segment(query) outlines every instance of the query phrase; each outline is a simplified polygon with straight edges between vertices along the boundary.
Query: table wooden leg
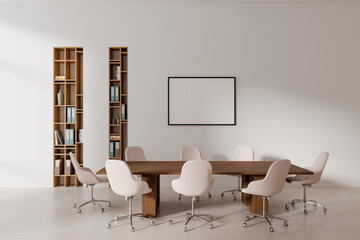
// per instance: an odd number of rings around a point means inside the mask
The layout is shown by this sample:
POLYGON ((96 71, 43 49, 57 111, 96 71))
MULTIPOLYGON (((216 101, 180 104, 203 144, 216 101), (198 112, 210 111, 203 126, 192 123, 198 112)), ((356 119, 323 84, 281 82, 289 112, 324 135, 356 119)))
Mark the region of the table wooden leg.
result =
POLYGON ((142 180, 146 181, 151 189, 152 189, 152 192, 142 195, 142 215, 146 217, 148 217, 155 218, 157 213, 157 207, 159 199, 158 194, 158 182, 159 176, 157 175, 142 175, 142 180))
POLYGON ((160 175, 157 175, 157 206, 159 206, 160 202, 160 175))
MULTIPOLYGON (((251 181, 253 181, 253 176, 247 175, 242 175, 242 188, 246 188, 251 181)), ((245 206, 249 206, 251 201, 251 195, 243 193, 242 194, 242 202, 243 202, 245 206)))
MULTIPOLYGON (((261 197, 256 195, 246 194, 242 193, 242 200, 245 206, 250 206, 249 209, 251 213, 258 214, 262 214, 263 206, 263 201, 261 197)), ((255 180, 260 180, 264 178, 266 176, 252 176, 246 175, 242 177, 242 187, 247 187, 250 182, 255 180)), ((265 213, 268 213, 268 200, 265 200, 265 213)))

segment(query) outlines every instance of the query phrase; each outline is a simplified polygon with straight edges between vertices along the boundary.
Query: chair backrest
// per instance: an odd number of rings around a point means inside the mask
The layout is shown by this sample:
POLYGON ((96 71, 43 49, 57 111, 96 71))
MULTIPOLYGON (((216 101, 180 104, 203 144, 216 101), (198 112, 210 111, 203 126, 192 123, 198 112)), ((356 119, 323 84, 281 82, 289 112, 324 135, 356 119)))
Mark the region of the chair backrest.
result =
POLYGON ((71 152, 69 152, 70 158, 73 165, 78 178, 81 183, 86 184, 94 184, 99 182, 99 181, 96 176, 90 169, 82 167, 80 165, 74 154, 71 152))
POLYGON ((200 152, 198 148, 194 146, 186 146, 184 147, 183 147, 181 152, 180 155, 180 161, 198 160, 201 160, 201 156, 200 152))
POLYGON ((105 164, 106 171, 107 175, 111 188, 116 194, 124 196, 131 196, 135 195, 136 189, 137 191, 138 186, 136 186, 138 181, 135 180, 132 175, 131 171, 125 161, 117 160, 107 160, 105 164))
POLYGON ((252 191, 261 196, 269 196, 269 197, 277 194, 280 193, 284 186, 286 179, 288 175, 291 164, 290 160, 280 160, 273 162, 269 169, 268 170, 266 175, 264 179, 262 180, 251 182, 248 187, 248 188, 252 187, 252 191))
POLYGON ((188 161, 183 165, 180 177, 179 179, 180 185, 185 195, 190 196, 198 196, 203 194, 209 192, 214 182, 212 175, 212 166, 208 161, 204 160, 191 160, 193 161, 188 161))
POLYGON ((254 152, 253 148, 246 146, 240 146, 235 149, 232 159, 232 161, 254 161, 254 152))
POLYGON ((130 146, 125 149, 125 160, 128 161, 147 161, 145 154, 142 148, 138 146, 130 146))
POLYGON ((322 174, 327 162, 329 155, 329 153, 327 152, 321 152, 318 156, 313 165, 312 166, 307 168, 309 170, 315 173, 313 175, 309 175, 306 181, 307 182, 308 182, 311 184, 318 183, 316 182, 320 181, 322 174))

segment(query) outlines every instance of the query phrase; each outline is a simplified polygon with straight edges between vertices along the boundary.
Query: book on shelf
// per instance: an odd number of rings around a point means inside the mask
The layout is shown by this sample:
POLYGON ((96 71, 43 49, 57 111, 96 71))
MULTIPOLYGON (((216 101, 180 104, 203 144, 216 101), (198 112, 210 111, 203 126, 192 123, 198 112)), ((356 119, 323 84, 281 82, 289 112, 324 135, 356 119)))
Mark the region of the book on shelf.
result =
POLYGON ((55 80, 65 80, 65 76, 55 76, 55 80))
POLYGON ((66 162, 65 175, 71 175, 71 160, 70 159, 66 159, 66 162))
POLYGON ((116 157, 120 157, 120 142, 115 142, 115 146, 114 155, 116 157))
POLYGON ((110 102, 114 102, 115 100, 115 86, 111 86, 110 93, 110 102))
POLYGON ((63 145, 64 143, 64 139, 62 135, 62 132, 59 130, 55 130, 55 144, 57 145, 61 144, 59 145, 63 145))
POLYGON ((71 123, 71 108, 70 107, 66 107, 66 114, 67 112, 66 117, 66 121, 67 123, 71 123))
POLYGON ((79 129, 78 132, 78 142, 83 142, 84 133, 83 129, 79 129))
POLYGON ((126 104, 121 104, 121 118, 122 120, 126 120, 126 104))
POLYGON ((115 136, 110 136, 110 140, 120 140, 120 136, 118 135, 113 135, 115 136))
POLYGON ((114 100, 115 102, 119 102, 120 100, 120 96, 119 98, 120 92, 120 87, 118 86, 114 86, 115 88, 115 95, 114 100))
POLYGON ((75 107, 71 107, 71 123, 75 123, 76 114, 75 113, 75 107))
POLYGON ((54 175, 61 175, 63 171, 63 168, 62 159, 56 159, 55 162, 54 175))
POLYGON ((55 145, 59 145, 59 139, 58 141, 57 131, 54 131, 54 135, 55 145))
POLYGON ((110 157, 114 157, 114 142, 110 141, 109 147, 110 147, 109 152, 110 154, 109 153, 110 157))
POLYGON ((120 80, 120 66, 116 66, 116 69, 115 76, 117 80, 120 80))

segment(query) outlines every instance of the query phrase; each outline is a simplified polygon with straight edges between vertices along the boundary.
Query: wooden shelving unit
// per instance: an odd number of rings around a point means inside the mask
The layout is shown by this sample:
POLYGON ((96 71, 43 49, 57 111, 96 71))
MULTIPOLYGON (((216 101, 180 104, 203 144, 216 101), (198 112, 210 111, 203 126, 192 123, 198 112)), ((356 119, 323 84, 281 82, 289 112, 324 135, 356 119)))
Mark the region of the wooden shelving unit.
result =
POLYGON ((78 134, 80 129, 83 129, 83 47, 54 47, 53 90, 53 102, 54 106, 53 115, 54 122, 53 131, 54 140, 53 147, 53 187, 62 186, 79 186, 83 185, 79 182, 72 165, 70 174, 66 174, 66 159, 70 159, 69 152, 73 152, 82 166, 83 162, 83 144, 79 140, 78 134), (67 145, 65 141, 66 136, 65 133, 66 129, 74 129, 74 145, 67 145), (67 119, 67 107, 75 107, 75 122, 68 123, 67 119), (64 139, 64 144, 56 144, 54 131, 60 131, 64 139), (61 159, 61 170, 59 174, 55 174, 55 163, 57 159, 61 159), (63 95, 63 101, 61 105, 58 103, 57 94, 61 88, 63 95), (55 78, 62 75, 65 79, 58 80, 55 78))
POLYGON ((115 159, 124 160, 124 152, 127 146, 128 138, 128 93, 128 47, 109 47, 109 149, 109 159, 115 159), (119 99, 115 100, 111 98, 112 94, 112 87, 118 87, 118 91, 119 99), (112 144, 119 146, 118 155, 115 151, 112 156, 111 151, 112 144), (118 139, 111 139, 117 135, 118 139))

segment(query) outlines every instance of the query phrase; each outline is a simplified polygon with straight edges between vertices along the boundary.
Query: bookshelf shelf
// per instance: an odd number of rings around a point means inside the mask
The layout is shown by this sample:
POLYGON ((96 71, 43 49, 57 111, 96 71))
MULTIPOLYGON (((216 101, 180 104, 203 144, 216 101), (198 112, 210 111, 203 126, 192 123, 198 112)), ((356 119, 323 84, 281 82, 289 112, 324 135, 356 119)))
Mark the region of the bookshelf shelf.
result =
POLYGON ((54 118, 53 127, 54 131, 53 172, 53 187, 62 186, 66 187, 71 186, 79 186, 83 185, 79 181, 71 164, 67 166, 67 160, 70 160, 69 152, 73 152, 82 166, 83 160, 83 145, 78 142, 78 131, 83 128, 83 111, 82 107, 83 95, 83 72, 83 47, 54 47, 54 74, 53 78, 54 90, 53 94, 54 98, 53 102, 54 106, 54 118), (58 94, 61 89, 62 93, 62 101, 61 105, 58 105, 58 94), (63 144, 68 143, 66 137, 72 135, 73 144, 63 144), (70 123, 67 118, 69 113, 72 119, 70 123), (72 107, 71 111, 67 110, 72 107), (56 79, 57 77, 61 79, 56 79))
POLYGON ((109 82, 109 138, 109 155, 110 159, 115 159, 124 160, 124 152, 127 146, 128 140, 128 133, 127 124, 124 124, 124 119, 127 119, 127 114, 128 102, 127 98, 128 90, 127 86, 128 76, 127 72, 128 70, 128 47, 109 47, 109 74, 108 78, 109 82), (119 139, 112 139, 110 138, 118 135, 119 139))

